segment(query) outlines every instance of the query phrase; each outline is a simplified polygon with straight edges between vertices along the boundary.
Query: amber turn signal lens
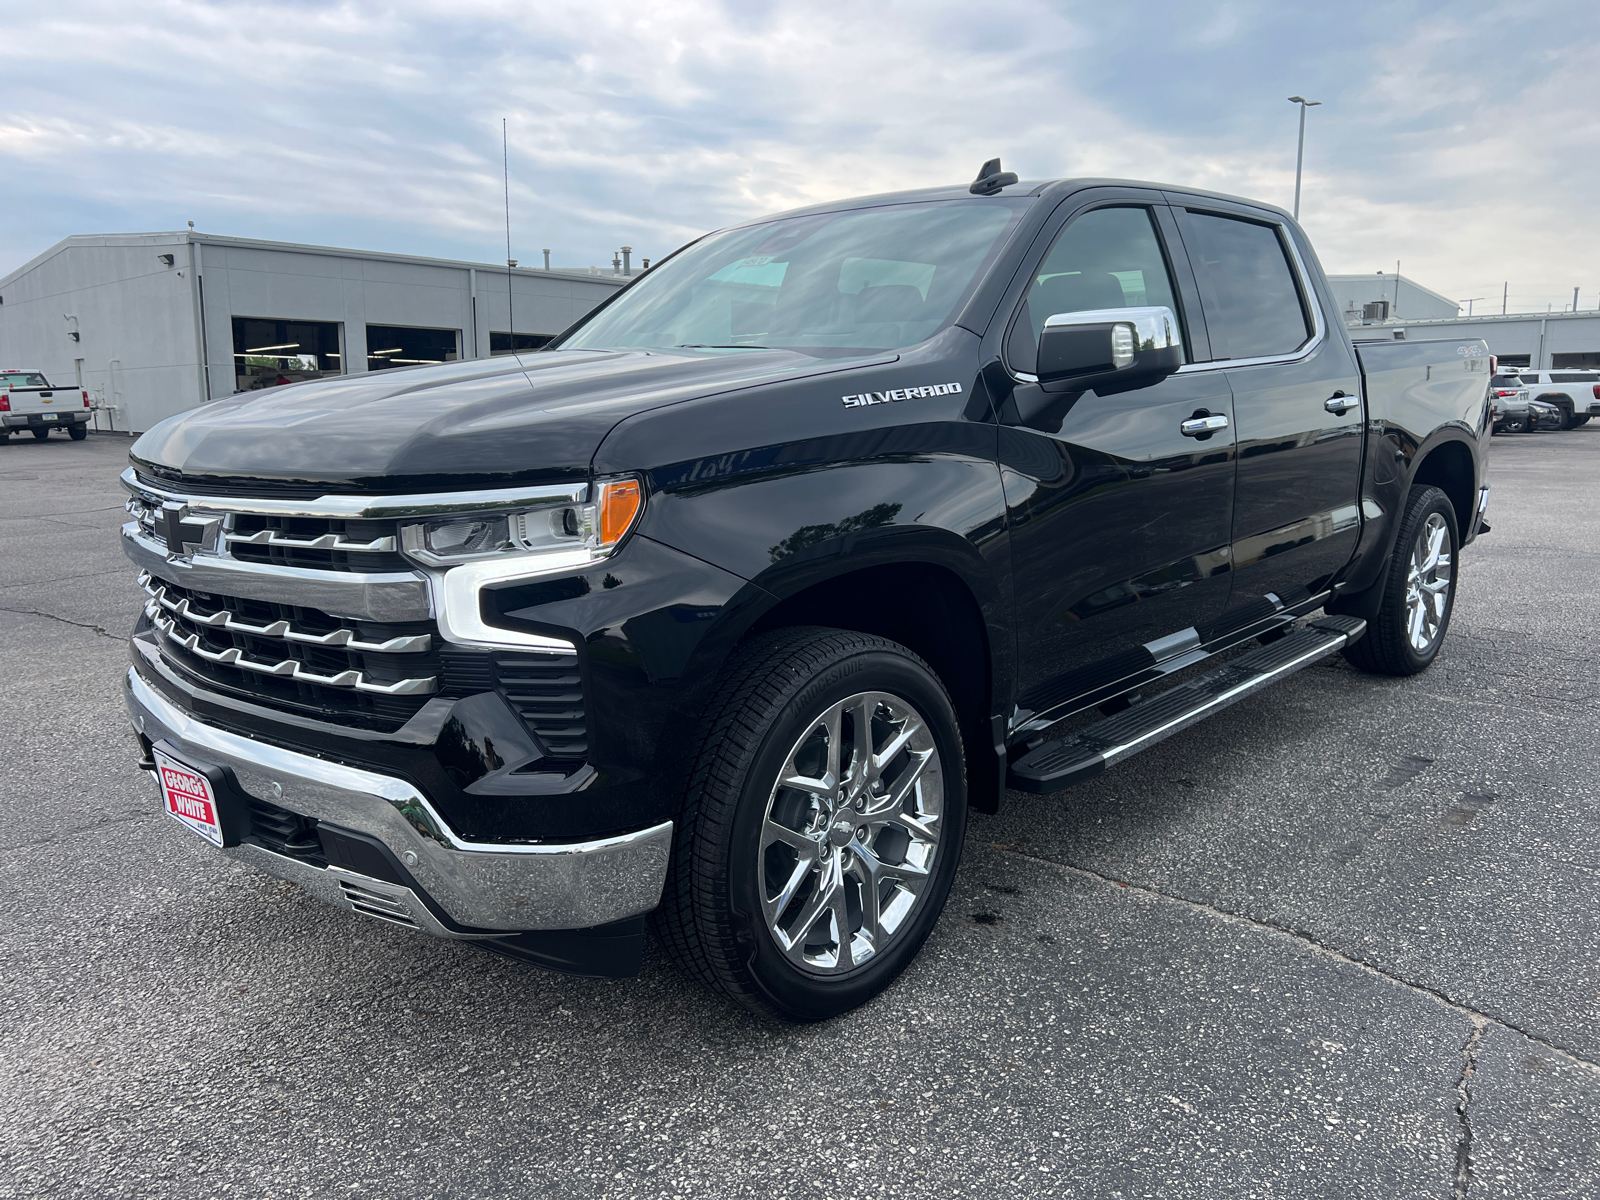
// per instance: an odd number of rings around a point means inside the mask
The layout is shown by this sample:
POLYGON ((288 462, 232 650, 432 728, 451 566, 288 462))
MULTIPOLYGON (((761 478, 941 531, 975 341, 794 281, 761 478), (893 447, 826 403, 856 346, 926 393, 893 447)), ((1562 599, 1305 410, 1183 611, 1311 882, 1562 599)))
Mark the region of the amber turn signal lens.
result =
POLYGON ((626 533, 642 508, 643 496, 640 483, 634 479, 603 484, 601 502, 600 525, 600 541, 603 546, 614 545, 626 533))

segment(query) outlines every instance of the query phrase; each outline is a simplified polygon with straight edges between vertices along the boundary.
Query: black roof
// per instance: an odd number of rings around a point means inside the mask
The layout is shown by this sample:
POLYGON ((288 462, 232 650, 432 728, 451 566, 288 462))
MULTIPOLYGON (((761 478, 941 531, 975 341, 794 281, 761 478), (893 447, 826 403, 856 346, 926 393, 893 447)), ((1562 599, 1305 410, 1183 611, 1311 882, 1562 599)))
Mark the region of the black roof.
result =
POLYGON ((1262 201, 1190 187, 1143 180, 1091 177, 1045 180, 1023 180, 1006 186, 988 197, 974 195, 967 184, 915 189, 838 199, 771 214, 740 223, 734 228, 781 218, 915 202, 956 200, 979 201, 1039 197, 1051 192, 1058 197, 1091 187, 1135 187, 1247 205, 1290 219, 1288 213, 1277 206, 1262 201))

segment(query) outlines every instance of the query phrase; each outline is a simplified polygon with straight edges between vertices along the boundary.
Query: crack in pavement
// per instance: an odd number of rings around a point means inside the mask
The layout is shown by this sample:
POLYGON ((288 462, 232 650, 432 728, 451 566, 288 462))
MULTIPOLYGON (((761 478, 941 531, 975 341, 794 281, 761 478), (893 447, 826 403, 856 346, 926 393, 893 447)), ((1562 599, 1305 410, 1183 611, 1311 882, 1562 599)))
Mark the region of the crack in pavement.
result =
POLYGON ((1475 1016, 1472 1020, 1472 1031, 1462 1049, 1462 1069, 1456 1085, 1458 1100, 1456 1108, 1459 1127, 1456 1154, 1452 1200, 1466 1200, 1472 1180, 1472 1148, 1473 1134, 1470 1116, 1471 1097, 1469 1084, 1476 1070, 1476 1051, 1489 1025, 1489 1020, 1475 1016))
POLYGON ((90 630, 97 635, 121 641, 120 637, 110 634, 101 626, 88 623, 75 621, 35 609, 24 609, 7 606, 0 606, 0 612, 6 612, 22 615, 32 615, 48 619, 72 626, 90 630))
POLYGON ((1356 967, 1386 981, 1428 997, 1476 1024, 1480 1022, 1501 1028, 1525 1038, 1582 1067, 1600 1073, 1600 1064, 1559 1043, 1523 1028, 1507 1020, 1473 1008, 1436 988, 1406 979, 1369 962, 1353 957, 1320 941, 1308 932, 1217 907, 1205 902, 1167 893, 1078 865, 1046 859, 1002 843, 989 843, 995 850, 1094 879, 1102 883, 1193 909, 1226 921, 1237 921, 1292 938, 1344 964, 1356 967))
POLYGON ((0 853, 8 854, 54 844, 73 838, 126 824, 146 821, 151 814, 141 811, 117 817, 53 834, 14 845, 0 846, 0 853))

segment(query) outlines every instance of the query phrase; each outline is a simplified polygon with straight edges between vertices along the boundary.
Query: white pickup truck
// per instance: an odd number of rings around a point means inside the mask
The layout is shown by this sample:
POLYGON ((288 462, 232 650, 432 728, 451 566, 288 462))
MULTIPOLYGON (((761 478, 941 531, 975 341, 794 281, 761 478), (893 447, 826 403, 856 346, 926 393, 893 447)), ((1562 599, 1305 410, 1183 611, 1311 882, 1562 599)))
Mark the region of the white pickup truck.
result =
POLYGON ((1600 415, 1600 370, 1569 370, 1539 371, 1521 369, 1514 372, 1520 377, 1521 383, 1529 388, 1530 399, 1554 405, 1561 411, 1562 429, 1569 429, 1586 424, 1591 416, 1600 415))
POLYGON ((74 387, 61 388, 52 386, 41 371, 0 368, 0 441, 7 440, 12 433, 28 429, 38 441, 47 439, 52 429, 65 428, 73 440, 83 440, 87 435, 90 412, 90 401, 87 391, 74 387))

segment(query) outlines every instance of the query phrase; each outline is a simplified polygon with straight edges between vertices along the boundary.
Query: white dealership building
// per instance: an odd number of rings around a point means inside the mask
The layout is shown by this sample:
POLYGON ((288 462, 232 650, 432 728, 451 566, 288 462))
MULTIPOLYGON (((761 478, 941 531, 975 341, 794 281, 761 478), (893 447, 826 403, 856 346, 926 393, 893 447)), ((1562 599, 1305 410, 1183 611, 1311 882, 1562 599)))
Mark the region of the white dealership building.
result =
POLYGON ((529 269, 183 232, 68 237, 0 281, 0 366, 42 370, 53 384, 85 388, 98 405, 97 427, 138 432, 173 414, 234 393, 317 377, 471 358, 539 347, 628 282, 622 264, 604 270, 529 269))
POLYGON ((1460 315, 1461 305, 1407 278, 1378 272, 1368 275, 1331 275, 1328 280, 1354 337, 1390 336, 1416 340, 1431 339, 1482 338, 1504 365, 1542 370, 1600 369, 1600 311, 1460 315))

